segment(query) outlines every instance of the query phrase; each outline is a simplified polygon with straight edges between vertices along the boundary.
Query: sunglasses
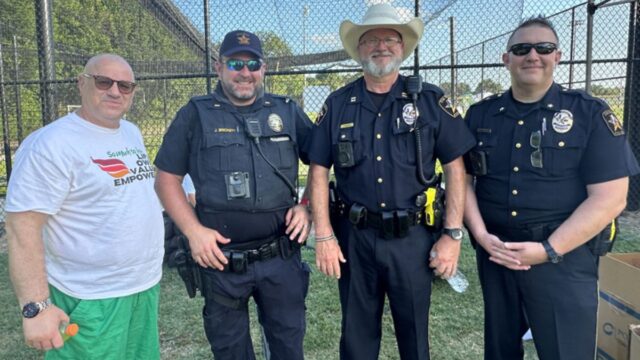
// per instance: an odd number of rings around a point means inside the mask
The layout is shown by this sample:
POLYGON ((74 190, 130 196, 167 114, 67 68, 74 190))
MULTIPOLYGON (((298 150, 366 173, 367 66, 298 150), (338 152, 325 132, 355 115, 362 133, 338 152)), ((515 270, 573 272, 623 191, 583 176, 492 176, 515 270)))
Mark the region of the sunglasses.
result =
POLYGON ((246 66, 250 72, 258 71, 262 67, 263 63, 261 59, 242 60, 240 59, 228 59, 225 63, 228 70, 236 71, 240 71, 246 66))
POLYGON ((541 132, 540 130, 532 132, 530 138, 530 145, 536 150, 531 153, 530 159, 532 166, 538 168, 542 168, 543 166, 542 156, 542 152, 540 147, 542 138, 541 132))
POLYGON ((127 81, 119 80, 117 81, 105 76, 84 73, 83 76, 88 78, 92 77, 94 80, 96 88, 100 90, 109 90, 113 85, 115 81, 120 92, 121 93, 126 95, 132 93, 137 85, 136 83, 127 81))
POLYGON ((512 53, 517 56, 523 56, 529 54, 532 48, 535 48, 536 52, 541 55, 546 55, 550 54, 556 50, 557 50, 557 45, 553 43, 549 42, 534 43, 536 44, 528 43, 521 43, 515 44, 510 47, 508 51, 512 53))

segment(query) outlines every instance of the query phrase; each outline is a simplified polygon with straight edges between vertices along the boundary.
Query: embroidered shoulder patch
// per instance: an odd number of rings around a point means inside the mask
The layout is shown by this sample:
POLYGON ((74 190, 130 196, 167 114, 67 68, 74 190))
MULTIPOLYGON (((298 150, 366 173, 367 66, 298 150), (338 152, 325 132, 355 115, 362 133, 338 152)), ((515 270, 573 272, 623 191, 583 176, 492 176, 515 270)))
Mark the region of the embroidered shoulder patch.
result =
POLYGON ((610 109, 606 109, 602 114, 603 119, 611 132, 614 136, 619 136, 624 135, 624 130, 621 122, 610 109))
POLYGON ((324 103, 320 111, 317 115, 315 123, 315 125, 320 125, 321 123, 324 119, 327 113, 328 109, 328 107, 326 103, 324 103))
POLYGON ((450 116, 455 118, 460 116, 460 114, 454 106, 451 100, 445 96, 442 96, 438 102, 438 103, 441 109, 446 112, 450 116))

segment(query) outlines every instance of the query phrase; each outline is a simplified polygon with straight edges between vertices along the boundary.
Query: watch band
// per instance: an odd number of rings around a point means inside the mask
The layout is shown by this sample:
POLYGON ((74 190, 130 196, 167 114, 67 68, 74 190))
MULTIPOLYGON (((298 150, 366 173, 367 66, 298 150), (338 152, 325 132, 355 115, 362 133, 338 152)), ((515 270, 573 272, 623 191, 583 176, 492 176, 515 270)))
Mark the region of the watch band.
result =
POLYGON ((543 246, 551 263, 556 264, 562 261, 563 259, 562 255, 560 255, 556 252, 548 241, 549 240, 546 240, 542 242, 543 246))
POLYGON ((462 228, 444 228, 442 232, 455 240, 460 240, 464 237, 464 233, 462 228))

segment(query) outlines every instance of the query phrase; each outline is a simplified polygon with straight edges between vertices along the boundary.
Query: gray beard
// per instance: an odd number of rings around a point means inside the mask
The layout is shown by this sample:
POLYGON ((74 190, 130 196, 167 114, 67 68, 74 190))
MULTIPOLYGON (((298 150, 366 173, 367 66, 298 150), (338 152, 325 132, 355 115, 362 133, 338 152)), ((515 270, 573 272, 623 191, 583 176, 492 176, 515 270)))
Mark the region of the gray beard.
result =
POLYGON ((384 66, 379 66, 369 59, 362 59, 361 61, 364 72, 369 74, 375 77, 383 77, 399 70, 402 60, 398 58, 396 58, 386 65, 384 66))

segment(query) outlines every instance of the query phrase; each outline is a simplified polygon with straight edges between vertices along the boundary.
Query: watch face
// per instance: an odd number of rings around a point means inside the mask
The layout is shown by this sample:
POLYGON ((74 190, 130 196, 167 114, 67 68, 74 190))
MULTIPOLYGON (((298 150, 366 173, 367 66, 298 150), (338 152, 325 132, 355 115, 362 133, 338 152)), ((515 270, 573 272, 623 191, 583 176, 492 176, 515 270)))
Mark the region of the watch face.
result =
POLYGON ((452 229, 445 229, 445 234, 446 234, 455 240, 461 240, 463 237, 463 233, 462 229, 456 228, 452 229))
POLYGON ((36 316, 39 312, 40 310, 36 303, 30 302, 32 303, 28 303, 22 308, 22 313, 25 318, 32 318, 36 316))

